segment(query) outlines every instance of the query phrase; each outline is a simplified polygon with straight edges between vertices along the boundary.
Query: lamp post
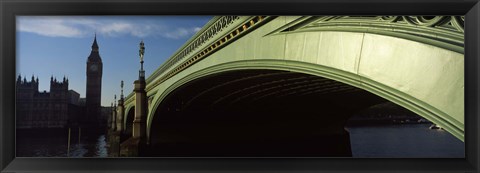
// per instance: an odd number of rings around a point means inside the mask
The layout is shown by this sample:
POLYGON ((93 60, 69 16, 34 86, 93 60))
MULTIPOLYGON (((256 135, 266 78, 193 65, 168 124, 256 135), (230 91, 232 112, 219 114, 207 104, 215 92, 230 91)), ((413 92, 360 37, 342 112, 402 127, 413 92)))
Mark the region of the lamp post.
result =
POLYGON ((116 129, 116 95, 114 95, 113 111, 112 112, 112 130, 115 131, 116 129))
POLYGON ((110 123, 110 127, 113 131, 115 122, 114 120, 115 118, 113 114, 114 109, 113 106, 113 102, 111 102, 111 108, 110 106, 111 110, 111 114, 110 123))
POLYGON ((135 117, 133 122, 133 126, 132 135, 135 138, 140 138, 144 140, 146 136, 146 127, 145 123, 147 114, 147 100, 145 88, 146 87, 145 76, 145 72, 143 68, 144 58, 145 48, 143 40, 140 43, 139 56, 140 58, 141 68, 139 72, 139 79, 134 82, 135 102, 135 117))
MULTIPOLYGON (((135 104, 135 113, 133 122, 132 133, 132 137, 123 142, 120 147, 121 147, 120 156, 135 156, 143 155, 140 153, 144 152, 142 148, 149 144, 145 141, 147 141, 147 137, 146 133, 147 129, 146 127, 147 111, 147 95, 145 89, 146 85, 145 78, 145 72, 143 68, 143 61, 145 50, 143 39, 140 43, 140 47, 139 52, 141 67, 139 73, 139 79, 134 82, 135 104)), ((121 82, 122 92, 121 98, 123 97, 123 81, 121 82)), ((119 106, 121 105, 119 100, 119 106)), ((123 100, 122 102, 122 108, 123 106, 123 100)), ((126 123, 132 123, 131 121, 126 123)))
POLYGON ((140 58, 141 68, 139 72, 139 77, 140 79, 144 79, 145 77, 145 72, 143 68, 143 64, 144 62, 143 57, 144 59, 145 48, 143 40, 140 43, 139 56, 140 58))
POLYGON ((121 93, 120 98, 122 101, 124 96, 123 93, 124 82, 122 79, 121 83, 120 87, 121 85, 121 93))
POLYGON ((124 110, 124 100, 123 89, 124 83, 122 79, 121 84, 121 93, 120 98, 118 102, 117 115, 116 122, 117 120, 117 131, 122 132, 123 132, 124 128, 123 126, 124 110))

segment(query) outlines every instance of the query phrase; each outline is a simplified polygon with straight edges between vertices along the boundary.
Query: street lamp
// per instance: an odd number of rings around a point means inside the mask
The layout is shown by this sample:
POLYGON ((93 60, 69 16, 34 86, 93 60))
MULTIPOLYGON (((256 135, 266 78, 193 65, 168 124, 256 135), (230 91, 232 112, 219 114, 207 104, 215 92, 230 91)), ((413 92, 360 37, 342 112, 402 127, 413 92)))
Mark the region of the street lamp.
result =
POLYGON ((123 90, 124 82, 122 79, 121 84, 121 92, 120 99, 122 100, 124 96, 123 94, 123 90))
POLYGON ((145 48, 143 40, 140 42, 139 57, 140 57, 141 69, 139 73, 139 77, 142 79, 144 79, 145 75, 145 72, 143 68, 144 59, 143 61, 145 50, 145 48))

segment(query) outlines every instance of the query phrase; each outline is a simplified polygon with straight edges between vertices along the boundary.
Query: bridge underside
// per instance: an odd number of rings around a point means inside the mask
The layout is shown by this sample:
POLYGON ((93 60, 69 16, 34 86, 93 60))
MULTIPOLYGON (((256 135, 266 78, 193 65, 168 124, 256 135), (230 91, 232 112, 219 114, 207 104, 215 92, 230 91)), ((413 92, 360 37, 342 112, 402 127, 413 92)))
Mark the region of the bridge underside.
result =
POLYGON ((124 119, 124 128, 125 126, 124 132, 124 136, 131 136, 133 132, 133 129, 132 129, 135 111, 135 107, 133 105, 126 113, 126 117, 124 119))
POLYGON ((387 101, 380 97, 363 90, 329 79, 311 75, 286 71, 270 70, 238 70, 208 76, 195 80, 184 85, 169 94, 159 106, 152 122, 149 154, 153 156, 350 156, 351 152, 348 132, 344 130, 344 126, 349 117, 353 114, 372 105, 387 101))

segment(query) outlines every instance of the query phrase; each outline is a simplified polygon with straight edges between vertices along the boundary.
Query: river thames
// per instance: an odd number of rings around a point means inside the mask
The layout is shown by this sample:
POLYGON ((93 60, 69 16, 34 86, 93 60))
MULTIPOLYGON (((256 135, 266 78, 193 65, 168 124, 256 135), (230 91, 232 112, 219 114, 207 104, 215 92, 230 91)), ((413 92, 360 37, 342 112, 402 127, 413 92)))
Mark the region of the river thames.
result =
MULTIPOLYGON (((351 126, 346 128, 350 133, 352 153, 353 157, 365 157, 370 158, 374 157, 387 158, 463 158, 465 154, 465 148, 464 143, 445 131, 440 129, 429 129, 431 124, 398 124, 394 125, 380 125, 358 126, 351 126)), ((80 136, 80 143, 78 140, 79 135, 78 130, 72 130, 70 144, 70 152, 68 152, 68 129, 62 132, 58 131, 47 133, 40 131, 21 131, 17 132, 17 157, 67 157, 67 152, 69 157, 108 157, 108 146, 105 135, 101 133, 89 136, 80 136), (27 134, 29 138, 21 138, 27 134), (48 133, 50 137, 44 135, 48 133)))

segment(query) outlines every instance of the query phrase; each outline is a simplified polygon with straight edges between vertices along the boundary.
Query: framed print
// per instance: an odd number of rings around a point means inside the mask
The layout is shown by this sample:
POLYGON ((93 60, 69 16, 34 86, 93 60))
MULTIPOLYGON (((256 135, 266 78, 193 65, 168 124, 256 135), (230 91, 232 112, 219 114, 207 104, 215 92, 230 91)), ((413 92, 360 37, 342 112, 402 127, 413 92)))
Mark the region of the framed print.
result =
POLYGON ((276 2, 174 2, 150 1, 86 2, 78 1, 52 2, 8 1, 1 4, 2 46, 1 163, 2 172, 98 171, 106 172, 119 170, 137 172, 160 171, 320 171, 334 172, 377 171, 478 172, 478 59, 478 1, 461 2, 448 1, 432 2, 332 2, 328 1, 276 2))

